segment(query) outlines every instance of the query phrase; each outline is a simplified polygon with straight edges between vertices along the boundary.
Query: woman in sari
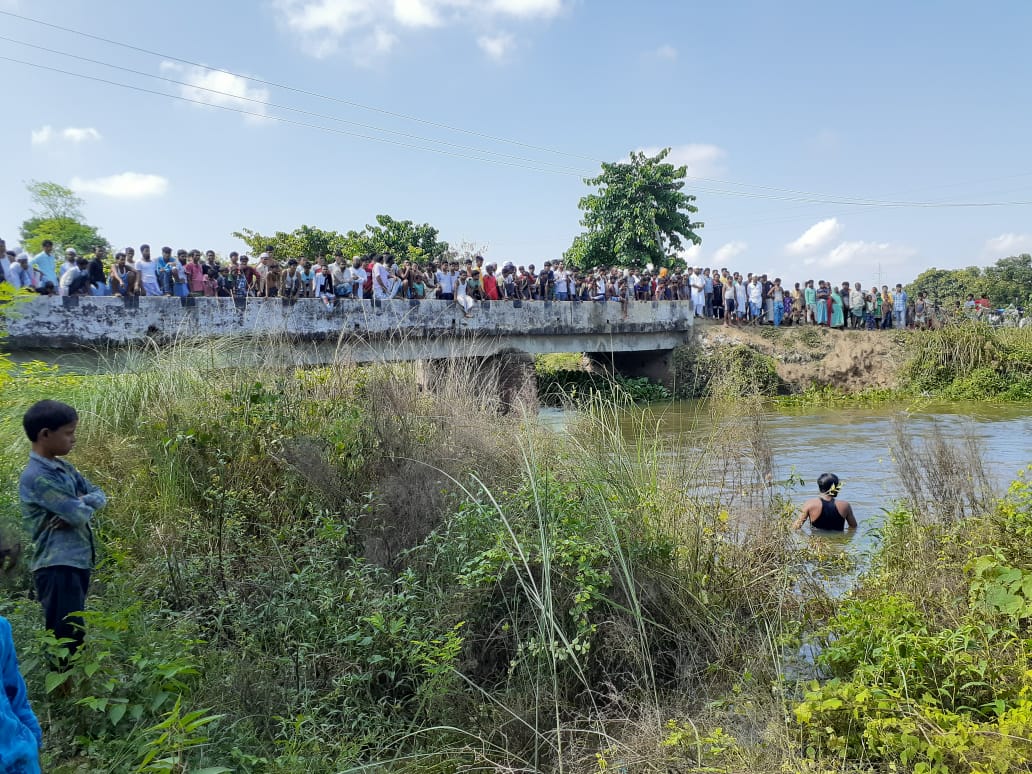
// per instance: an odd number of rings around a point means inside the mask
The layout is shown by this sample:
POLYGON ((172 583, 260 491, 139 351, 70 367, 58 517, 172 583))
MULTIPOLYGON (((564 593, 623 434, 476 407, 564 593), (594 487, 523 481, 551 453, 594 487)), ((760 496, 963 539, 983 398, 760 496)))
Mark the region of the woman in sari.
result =
POLYGON ((829 291, 827 285, 824 281, 820 281, 816 293, 816 307, 815 311, 816 319, 816 324, 826 326, 829 321, 829 291))
POLYGON ((830 291, 831 309, 830 327, 841 329, 845 328, 845 320, 843 308, 843 300, 841 295, 839 289, 833 286, 830 291))

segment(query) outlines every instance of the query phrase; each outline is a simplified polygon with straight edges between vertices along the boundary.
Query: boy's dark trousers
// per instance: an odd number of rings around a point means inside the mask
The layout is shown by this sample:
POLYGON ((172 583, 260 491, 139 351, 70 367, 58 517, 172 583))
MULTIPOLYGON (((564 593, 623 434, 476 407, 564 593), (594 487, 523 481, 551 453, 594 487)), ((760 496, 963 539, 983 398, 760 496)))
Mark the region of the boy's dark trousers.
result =
POLYGON ((60 565, 40 568, 34 574, 36 594, 43 608, 46 628, 51 629, 57 639, 67 638, 73 641, 67 646, 73 655, 81 645, 84 638, 83 619, 77 614, 85 609, 85 603, 90 581, 90 570, 60 565))

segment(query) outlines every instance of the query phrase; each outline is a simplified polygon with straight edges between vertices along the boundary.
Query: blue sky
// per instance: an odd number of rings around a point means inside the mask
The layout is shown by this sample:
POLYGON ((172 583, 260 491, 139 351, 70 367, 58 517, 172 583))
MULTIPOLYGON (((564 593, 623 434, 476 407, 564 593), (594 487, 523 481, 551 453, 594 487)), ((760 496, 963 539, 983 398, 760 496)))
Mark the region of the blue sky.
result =
POLYGON ((601 160, 617 160, 633 149, 669 146, 694 177, 704 242, 688 261, 777 274, 789 279, 864 280, 907 281, 924 268, 982 264, 1032 248, 1032 207, 853 206, 845 201, 975 203, 1032 201, 1030 60, 1026 52, 1032 5, 1026 2, 965 3, 691 2, 589 0, 179 0, 174 3, 67 0, 0 0, 2 9, 187 60, 336 98, 320 99, 0 15, 3 56, 270 116, 263 119, 1 61, 5 185, 0 188, 0 235, 13 242, 30 205, 21 180, 53 180, 75 187, 87 202, 86 215, 116 245, 148 243, 221 251, 243 248, 230 234, 245 226, 265 233, 306 224, 342 230, 362 227, 380 213, 435 224, 450 243, 475 242, 496 260, 535 263, 559 256, 579 230, 577 202, 601 160), (159 76, 255 100, 249 102, 148 77, 159 76), (137 75, 61 56, 73 54, 145 73, 137 75), (451 155, 354 137, 350 132, 436 149, 451 155), (325 131, 279 122, 273 116, 330 127, 325 131), (426 124, 345 103, 355 103, 422 119, 426 124), (318 118, 262 103, 320 113, 318 118))

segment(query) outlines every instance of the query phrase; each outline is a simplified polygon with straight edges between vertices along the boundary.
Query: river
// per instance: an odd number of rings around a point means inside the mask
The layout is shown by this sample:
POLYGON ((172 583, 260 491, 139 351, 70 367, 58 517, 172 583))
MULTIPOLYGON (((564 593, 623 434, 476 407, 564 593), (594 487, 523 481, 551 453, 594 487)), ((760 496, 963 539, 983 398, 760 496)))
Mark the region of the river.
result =
MULTIPOLYGON (((856 408, 769 409, 758 415, 772 455, 774 481, 787 482, 794 474, 806 483, 787 489, 797 506, 816 494, 816 478, 823 472, 836 473, 843 482, 842 497, 852 504, 860 525, 855 534, 838 537, 824 533, 812 539, 841 543, 844 550, 863 564, 863 558, 874 547, 888 507, 905 495, 893 457, 897 417, 903 412, 905 432, 913 435, 920 447, 937 429, 952 444, 961 445, 970 434, 975 438, 995 493, 1002 494, 1021 470, 1032 462, 1032 404, 939 403, 908 407, 893 405, 856 408)), ((692 401, 650 405, 659 433, 672 443, 693 446, 693 439, 703 436, 699 426, 711 416, 705 403, 692 401)), ((559 409, 543 409, 541 416, 548 425, 561 427, 571 416, 559 409)), ((631 432, 632 418, 627 420, 626 432, 631 432)))

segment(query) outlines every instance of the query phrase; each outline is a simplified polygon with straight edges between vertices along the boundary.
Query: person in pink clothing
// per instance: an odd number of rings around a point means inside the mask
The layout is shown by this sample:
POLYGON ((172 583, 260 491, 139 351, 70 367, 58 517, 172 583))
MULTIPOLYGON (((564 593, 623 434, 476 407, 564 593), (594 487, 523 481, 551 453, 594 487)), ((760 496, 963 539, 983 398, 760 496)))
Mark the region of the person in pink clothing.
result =
POLYGON ((190 254, 190 261, 186 264, 185 269, 190 296, 203 296, 205 288, 205 277, 204 268, 200 261, 200 252, 197 250, 192 250, 190 254))

